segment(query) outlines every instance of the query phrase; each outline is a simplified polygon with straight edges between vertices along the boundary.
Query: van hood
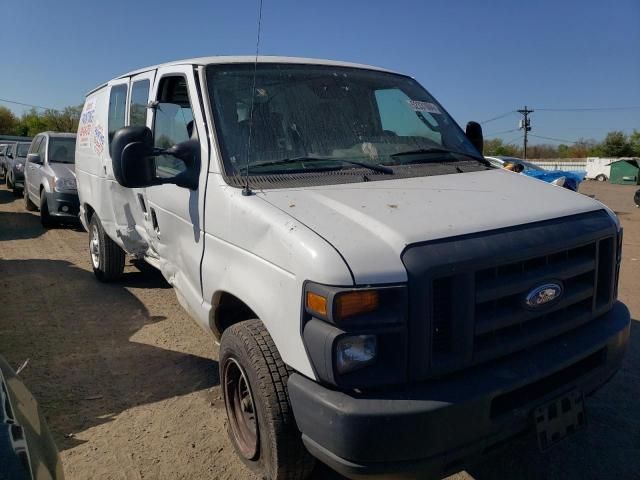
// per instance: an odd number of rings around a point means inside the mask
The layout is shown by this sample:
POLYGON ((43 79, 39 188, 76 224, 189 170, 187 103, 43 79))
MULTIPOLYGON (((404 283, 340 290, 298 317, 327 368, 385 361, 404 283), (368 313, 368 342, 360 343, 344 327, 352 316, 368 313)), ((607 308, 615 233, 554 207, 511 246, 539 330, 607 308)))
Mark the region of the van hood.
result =
POLYGON ((357 284, 400 282, 407 281, 406 271, 401 260, 401 254, 407 245, 545 220, 601 209, 603 205, 583 195, 505 170, 489 170, 480 172, 313 187, 300 189, 264 190, 256 194, 269 203, 287 213, 325 239, 342 255, 352 272, 357 284))
POLYGON ((56 178, 66 178, 75 180, 76 176, 75 171, 75 164, 68 164, 62 163, 50 162, 49 166, 53 172, 56 178))

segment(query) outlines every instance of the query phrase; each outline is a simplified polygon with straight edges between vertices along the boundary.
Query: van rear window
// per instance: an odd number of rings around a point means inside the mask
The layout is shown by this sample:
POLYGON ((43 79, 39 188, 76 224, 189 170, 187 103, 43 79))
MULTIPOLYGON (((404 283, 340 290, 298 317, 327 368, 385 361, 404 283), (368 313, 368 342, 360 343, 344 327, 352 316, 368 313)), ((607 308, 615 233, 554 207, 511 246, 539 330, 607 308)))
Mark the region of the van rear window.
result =
POLYGON ((127 85, 118 85, 111 88, 109 101, 108 124, 108 135, 109 141, 110 143, 115 132, 125 126, 125 118, 127 89, 127 85))

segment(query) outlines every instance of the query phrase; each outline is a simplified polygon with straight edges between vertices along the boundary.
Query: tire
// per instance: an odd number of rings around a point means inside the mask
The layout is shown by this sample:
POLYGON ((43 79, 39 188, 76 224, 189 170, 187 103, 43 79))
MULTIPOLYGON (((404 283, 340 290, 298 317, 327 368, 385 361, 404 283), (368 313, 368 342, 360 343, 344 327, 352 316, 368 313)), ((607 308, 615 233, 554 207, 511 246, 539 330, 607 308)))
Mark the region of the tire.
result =
POLYGON ((113 241, 105 232, 97 215, 95 213, 91 219, 89 227, 89 252, 94 274, 99 281, 104 282, 109 282, 114 281, 121 277, 124 269, 125 259, 125 253, 120 246, 113 241))
POLYGON ((302 480, 308 478, 313 468, 315 461, 305 448, 295 421, 289 400, 287 382, 291 370, 284 364, 274 343, 261 321, 256 319, 240 322, 230 327, 223 333, 220 346, 220 377, 227 415, 229 436, 237 454, 249 468, 267 480, 302 480))
POLYGON ((44 189, 40 193, 40 207, 39 205, 41 223, 44 228, 49 228, 55 225, 55 221, 49 213, 48 204, 46 199, 46 195, 44 189))
POLYGON ((607 181, 607 176, 603 174, 600 174, 595 177, 595 180, 599 182, 603 182, 607 181))
POLYGON ((24 208, 28 211, 36 211, 37 209, 36 205, 30 200, 26 186, 23 190, 24 208))

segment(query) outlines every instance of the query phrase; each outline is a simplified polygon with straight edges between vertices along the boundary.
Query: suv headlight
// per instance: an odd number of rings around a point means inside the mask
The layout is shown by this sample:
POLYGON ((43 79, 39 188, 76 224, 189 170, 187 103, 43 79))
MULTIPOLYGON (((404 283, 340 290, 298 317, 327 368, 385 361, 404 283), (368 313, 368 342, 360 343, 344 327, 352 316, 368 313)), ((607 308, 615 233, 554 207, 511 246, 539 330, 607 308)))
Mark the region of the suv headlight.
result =
POLYGON ((24 169, 24 164, 22 163, 16 163, 15 165, 15 169, 18 171, 23 171, 24 169))
POLYGON ((54 189, 59 192, 64 191, 77 190, 77 185, 75 179, 71 178, 58 178, 55 180, 54 189))
POLYGON ((406 286, 400 285, 377 287, 336 287, 306 282, 303 294, 303 341, 317 377, 321 381, 345 388, 368 388, 405 382, 407 378, 408 296, 406 286))

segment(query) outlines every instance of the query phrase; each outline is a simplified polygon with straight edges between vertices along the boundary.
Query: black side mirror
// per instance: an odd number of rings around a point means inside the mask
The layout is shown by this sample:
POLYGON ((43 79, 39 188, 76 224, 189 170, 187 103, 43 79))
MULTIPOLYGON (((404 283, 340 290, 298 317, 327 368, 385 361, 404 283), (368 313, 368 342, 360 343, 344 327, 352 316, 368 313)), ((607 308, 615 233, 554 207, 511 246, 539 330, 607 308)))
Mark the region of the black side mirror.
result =
POLYGON ((39 154, 37 153, 31 153, 27 155, 27 161, 34 164, 41 164, 43 163, 41 158, 39 154))
POLYGON ((119 184, 128 188, 136 188, 164 184, 172 184, 193 190, 197 189, 200 170, 200 144, 198 140, 189 140, 175 145, 167 149, 153 148, 153 134, 148 127, 138 126, 136 127, 126 127, 116 131, 111 142, 111 153, 114 175, 119 184), (171 178, 157 178, 154 157, 159 155, 170 155, 183 161, 187 167, 185 171, 171 178))
POLYGON ((116 131, 111 142, 111 155, 114 175, 118 183, 124 187, 131 188, 150 186, 155 184, 155 170, 153 158, 154 151, 152 131, 147 127, 141 126, 123 128, 116 131))
POLYGON ((466 126, 466 136, 478 151, 483 155, 483 148, 484 144, 482 128, 480 124, 474 121, 469 121, 466 126))

